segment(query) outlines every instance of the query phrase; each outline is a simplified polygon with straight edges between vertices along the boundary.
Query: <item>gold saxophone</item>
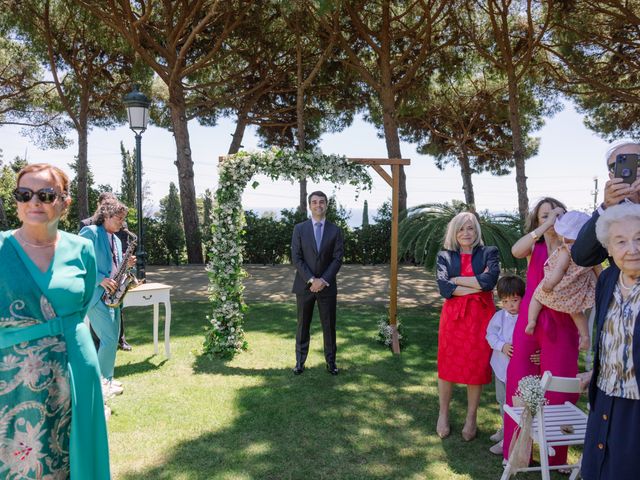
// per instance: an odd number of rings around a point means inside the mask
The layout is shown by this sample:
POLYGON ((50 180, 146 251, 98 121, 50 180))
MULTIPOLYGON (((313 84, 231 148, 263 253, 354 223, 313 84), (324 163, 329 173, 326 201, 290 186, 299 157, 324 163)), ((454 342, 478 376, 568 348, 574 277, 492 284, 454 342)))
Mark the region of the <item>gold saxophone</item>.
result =
POLYGON ((138 281, 131 271, 131 269, 128 264, 130 258, 134 253, 137 243, 137 236, 125 228, 122 229, 129 237, 129 242, 128 247, 123 256, 122 261, 118 269, 112 279, 117 283, 117 287, 113 294, 105 291, 102 297, 102 301, 109 307, 114 308, 120 306, 125 296, 129 289, 137 285, 138 281))

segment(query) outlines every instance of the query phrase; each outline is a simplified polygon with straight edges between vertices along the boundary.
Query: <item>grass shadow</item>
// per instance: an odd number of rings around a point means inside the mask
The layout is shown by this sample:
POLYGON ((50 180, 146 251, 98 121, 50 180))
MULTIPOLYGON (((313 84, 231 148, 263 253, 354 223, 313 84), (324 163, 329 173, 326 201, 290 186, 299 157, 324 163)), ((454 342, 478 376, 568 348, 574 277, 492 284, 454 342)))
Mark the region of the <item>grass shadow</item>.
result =
POLYGON ((119 379, 123 379, 129 376, 146 373, 152 371, 158 370, 162 368, 168 360, 165 358, 156 364, 152 361, 155 357, 155 355, 147 357, 141 361, 125 363, 120 362, 115 368, 114 376, 119 379))
MULTIPOLYGON (((110 438, 116 452, 116 472, 119 479, 371 479, 496 479, 501 473, 500 459, 487 452, 492 443, 488 439, 500 422, 491 388, 484 391, 479 421, 480 435, 476 442, 464 443, 460 437, 466 402, 464 388, 456 388, 452 405, 452 436, 442 442, 435 434, 438 405, 436 369, 438 310, 422 307, 400 310, 409 342, 399 357, 374 340, 378 318, 384 314, 384 308, 340 308, 338 322, 338 364, 342 371, 335 378, 324 371, 321 335, 318 319, 312 325, 312 344, 306 372, 300 376, 293 376, 295 317, 290 305, 254 304, 248 309, 245 326, 251 349, 226 362, 195 354, 192 346, 201 344, 195 316, 190 321, 193 338, 178 339, 177 357, 142 376, 132 374, 141 384, 132 386, 132 397, 114 400, 116 414, 110 425, 110 438), (131 439, 145 448, 134 449, 131 439)), ((201 314, 203 306, 188 305, 189 315, 201 314)))

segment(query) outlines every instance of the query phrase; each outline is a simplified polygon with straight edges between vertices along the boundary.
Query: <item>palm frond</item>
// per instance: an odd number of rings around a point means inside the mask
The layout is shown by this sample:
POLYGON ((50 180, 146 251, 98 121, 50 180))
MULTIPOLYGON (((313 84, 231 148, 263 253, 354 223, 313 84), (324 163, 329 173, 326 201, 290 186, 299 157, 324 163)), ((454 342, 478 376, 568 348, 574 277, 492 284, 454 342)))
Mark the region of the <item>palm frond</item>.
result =
MULTIPOLYGON (((404 258, 411 257, 418 263, 430 270, 435 268, 437 254, 442 248, 447 226, 453 217, 461 212, 470 210, 467 205, 458 201, 451 203, 431 203, 419 205, 408 209, 406 217, 402 220, 399 226, 399 255, 404 258)), ((487 245, 492 245, 498 247, 502 268, 515 270, 519 273, 526 269, 526 261, 514 258, 511 253, 511 246, 521 237, 523 228, 519 216, 515 214, 492 214, 488 212, 482 212, 477 214, 481 226, 483 242, 487 245)))

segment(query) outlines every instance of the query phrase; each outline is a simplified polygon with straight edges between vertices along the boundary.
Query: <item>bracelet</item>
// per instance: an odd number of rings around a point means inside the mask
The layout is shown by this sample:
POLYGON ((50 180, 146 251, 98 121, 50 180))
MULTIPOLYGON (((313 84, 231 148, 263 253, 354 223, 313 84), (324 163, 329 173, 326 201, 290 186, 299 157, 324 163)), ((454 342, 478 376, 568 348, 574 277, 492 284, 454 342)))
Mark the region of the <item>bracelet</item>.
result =
POLYGON ((533 239, 535 243, 539 238, 540 238, 538 234, 536 234, 535 230, 534 230, 530 232, 530 235, 533 239))

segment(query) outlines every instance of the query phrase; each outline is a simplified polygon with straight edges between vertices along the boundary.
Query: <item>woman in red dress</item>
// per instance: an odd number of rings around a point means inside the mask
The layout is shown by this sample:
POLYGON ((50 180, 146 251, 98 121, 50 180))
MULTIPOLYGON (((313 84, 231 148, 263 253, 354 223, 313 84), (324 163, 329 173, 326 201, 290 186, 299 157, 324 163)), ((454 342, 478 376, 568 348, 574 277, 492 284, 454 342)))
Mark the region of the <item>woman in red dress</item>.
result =
POLYGON ((464 440, 469 441, 476 437, 477 429, 476 417, 483 385, 491 382, 490 356, 491 349, 486 339, 487 326, 495 311, 492 292, 500 273, 497 247, 485 247, 482 242, 479 222, 473 213, 462 212, 449 221, 442 251, 437 254, 437 280, 440 292, 445 299, 441 313, 438 342, 438 371, 439 413, 436 432, 442 439, 450 435, 449 409, 454 383, 467 385, 467 413, 464 426, 461 433, 464 440))

